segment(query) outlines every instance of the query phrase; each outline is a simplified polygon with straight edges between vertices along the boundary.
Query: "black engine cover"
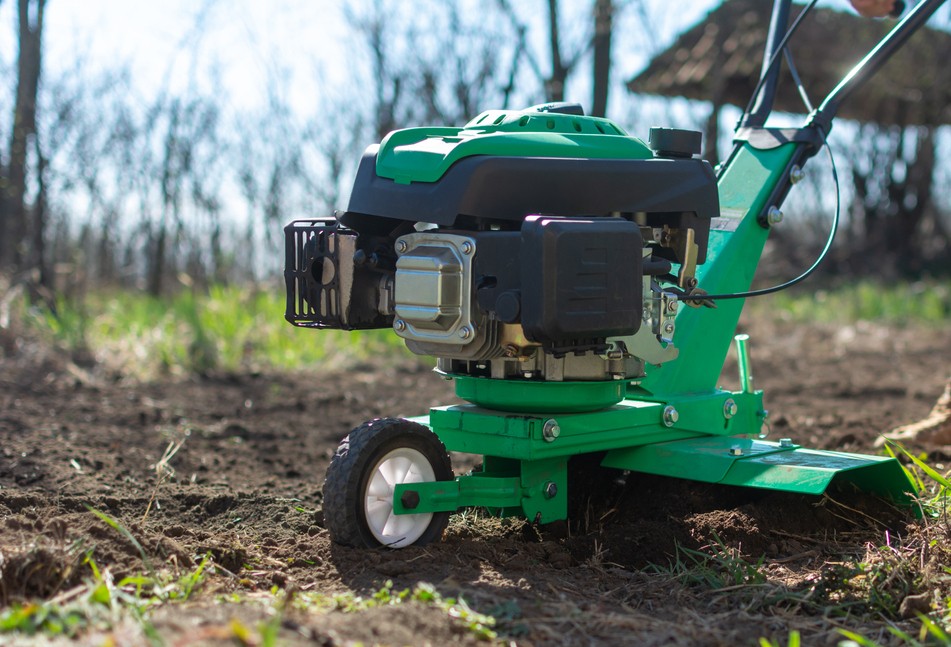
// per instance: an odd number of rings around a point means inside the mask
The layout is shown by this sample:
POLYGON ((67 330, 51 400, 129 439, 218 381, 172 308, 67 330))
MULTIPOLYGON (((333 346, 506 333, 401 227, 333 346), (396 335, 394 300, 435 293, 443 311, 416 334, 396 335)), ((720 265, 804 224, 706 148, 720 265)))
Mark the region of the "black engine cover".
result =
POLYGON ((464 220, 472 219, 506 223, 516 230, 521 220, 530 214, 606 216, 613 213, 633 214, 641 212, 672 226, 693 227, 698 248, 697 264, 705 261, 711 219, 720 215, 715 175, 709 163, 698 159, 594 159, 475 156, 462 159, 452 165, 438 182, 403 184, 375 175, 377 146, 370 146, 364 156, 357 171, 347 213, 340 218, 343 225, 359 231, 382 226, 379 221, 388 219, 431 223, 444 227, 465 229, 464 220))

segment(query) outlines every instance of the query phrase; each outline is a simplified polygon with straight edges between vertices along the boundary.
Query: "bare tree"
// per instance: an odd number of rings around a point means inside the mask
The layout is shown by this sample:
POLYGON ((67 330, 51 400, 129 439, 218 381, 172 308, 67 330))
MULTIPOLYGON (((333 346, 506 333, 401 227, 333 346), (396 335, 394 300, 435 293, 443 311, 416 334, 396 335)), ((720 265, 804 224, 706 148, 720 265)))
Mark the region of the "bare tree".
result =
POLYGON ((933 127, 883 128, 873 124, 861 125, 860 133, 850 150, 853 185, 855 192, 850 219, 849 246, 850 269, 863 273, 880 273, 884 267, 905 274, 918 274, 945 258, 951 241, 932 198, 936 155, 936 145, 933 127))
POLYGON ((614 5, 613 0, 595 0, 594 9, 593 66, 593 93, 591 113, 596 116, 604 117, 607 111, 611 65, 611 44, 612 40, 614 5))
POLYGON ((510 20, 520 37, 516 42, 515 60, 524 59, 543 87, 545 101, 554 102, 566 100, 566 91, 569 80, 577 71, 589 53, 592 59, 591 75, 592 99, 590 114, 597 116, 606 116, 610 84, 612 37, 620 5, 611 0, 592 0, 589 11, 590 22, 585 22, 581 34, 566 35, 564 26, 567 22, 562 15, 564 5, 558 0, 544 0, 547 11, 546 32, 548 71, 538 62, 546 57, 536 55, 526 46, 524 36, 528 26, 520 19, 510 0, 498 0, 501 11, 510 20))
POLYGON ((501 12, 484 12, 473 17, 458 0, 428 1, 412 22, 401 21, 395 4, 379 0, 375 0, 360 10, 348 8, 347 19, 361 39, 369 58, 369 83, 372 99, 370 109, 373 139, 378 141, 392 130, 408 125, 459 125, 485 109, 507 106, 516 94, 516 77, 525 49, 527 27, 518 23, 515 13, 505 0, 500 0, 501 12), (513 43, 515 54, 508 60, 510 53, 506 43, 513 43))
MULTIPOLYGON (((38 152, 37 133, 37 102, 42 66, 42 34, 46 0, 18 0, 17 9, 18 42, 16 95, 9 143, 8 162, 0 182, 0 250, 0 266, 21 270, 31 261, 38 264, 42 282, 48 280, 42 257, 42 248, 30 252, 30 236, 29 207, 27 198, 28 162, 30 147, 38 152)), ((43 235, 43 219, 40 211, 40 218, 32 225, 38 231, 31 236, 34 242, 43 235)), ((42 197, 37 201, 42 206, 42 197)))

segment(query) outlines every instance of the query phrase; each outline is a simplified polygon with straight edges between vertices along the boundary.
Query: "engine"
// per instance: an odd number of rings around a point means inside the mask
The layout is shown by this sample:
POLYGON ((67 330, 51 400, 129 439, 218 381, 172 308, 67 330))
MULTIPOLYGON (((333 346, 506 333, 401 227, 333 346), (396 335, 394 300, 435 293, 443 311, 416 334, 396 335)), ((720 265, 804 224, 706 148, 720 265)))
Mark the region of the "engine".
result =
POLYGON ((582 116, 573 107, 545 106, 546 110, 485 112, 461 129, 411 129, 393 132, 378 146, 370 146, 359 166, 348 210, 334 218, 295 221, 286 227, 287 319, 298 326, 353 330, 391 327, 414 353, 437 357, 437 368, 445 373, 496 378, 557 381, 636 380, 644 375, 645 364, 660 364, 678 355, 673 340, 679 295, 696 289, 695 267, 705 261, 710 222, 718 213, 715 177, 708 163, 693 157, 699 150, 699 133, 652 128, 650 147, 627 135, 610 121, 582 116))

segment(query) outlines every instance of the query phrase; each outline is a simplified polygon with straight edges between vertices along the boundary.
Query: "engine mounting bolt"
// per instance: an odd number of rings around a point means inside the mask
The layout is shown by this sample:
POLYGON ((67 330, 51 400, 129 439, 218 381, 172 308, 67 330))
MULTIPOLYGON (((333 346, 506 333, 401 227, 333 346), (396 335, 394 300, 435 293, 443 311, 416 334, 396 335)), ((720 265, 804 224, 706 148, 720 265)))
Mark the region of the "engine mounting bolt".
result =
POLYGON ((458 332, 459 337, 463 339, 469 339, 472 335, 472 328, 468 326, 463 326, 458 332))
POLYGON ((794 443, 793 443, 791 438, 781 438, 779 441, 779 446, 782 448, 790 448, 794 447, 794 443))
POLYGON ((677 302, 672 300, 668 302, 667 307, 668 312, 669 312, 673 313, 677 311, 677 302))
POLYGON ((544 491, 545 497, 549 499, 553 498, 557 495, 558 489, 556 483, 550 481, 545 484, 544 491))
POLYGON ((666 427, 671 427, 678 422, 679 418, 679 414, 675 407, 671 405, 669 405, 664 408, 663 413, 663 422, 666 427))
POLYGON ((544 424, 542 432, 543 438, 546 442, 552 442, 560 436, 560 427, 555 419, 548 419, 544 424))
POLYGON ((397 319, 394 323, 394 329, 399 332, 406 330, 407 324, 402 319, 397 319))
POLYGON ((401 254, 406 252, 409 247, 408 243, 404 240, 398 240, 396 243, 396 251, 401 254))
POLYGON ((730 419, 736 415, 738 410, 738 407, 734 399, 730 398, 725 401, 723 408, 723 414, 725 419, 730 419))
POLYGON ((464 241, 461 247, 463 254, 468 255, 474 251, 474 247, 470 241, 464 241))
POLYGON ((805 173, 801 167, 795 164, 790 170, 789 176, 791 184, 797 184, 802 181, 805 177, 805 173))
POLYGON ((675 325, 671 322, 667 322, 664 326, 664 332, 669 335, 672 335, 675 329, 675 325))
POLYGON ((742 448, 738 446, 734 446, 736 447, 732 447, 729 451, 729 455, 732 456, 741 456, 745 453, 744 452, 742 448))
POLYGON ((784 217, 783 212, 778 208, 772 205, 768 210, 767 215, 767 223, 771 226, 777 225, 783 221, 784 217))

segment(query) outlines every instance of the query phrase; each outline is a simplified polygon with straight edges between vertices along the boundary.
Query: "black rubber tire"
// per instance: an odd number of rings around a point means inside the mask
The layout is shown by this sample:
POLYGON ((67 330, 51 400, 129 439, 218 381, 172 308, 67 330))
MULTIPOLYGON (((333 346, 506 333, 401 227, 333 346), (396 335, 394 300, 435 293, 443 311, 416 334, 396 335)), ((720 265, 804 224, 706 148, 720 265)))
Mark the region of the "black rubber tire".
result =
MULTIPOLYGON (((423 425, 399 418, 379 418, 364 423, 354 429, 341 442, 328 468, 323 488, 323 509, 325 525, 333 542, 348 546, 373 548, 381 545, 368 527, 364 505, 366 489, 370 474, 379 459, 394 449, 411 448, 421 453, 431 465, 437 481, 454 479, 449 456, 444 445, 432 431, 423 425)), ((424 545, 440 538, 448 523, 450 512, 433 513, 432 520, 422 535, 413 545, 424 545)))

